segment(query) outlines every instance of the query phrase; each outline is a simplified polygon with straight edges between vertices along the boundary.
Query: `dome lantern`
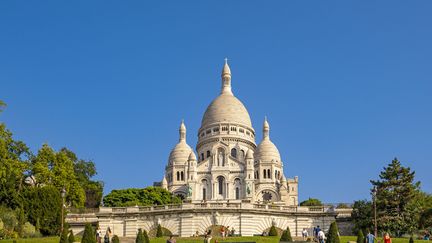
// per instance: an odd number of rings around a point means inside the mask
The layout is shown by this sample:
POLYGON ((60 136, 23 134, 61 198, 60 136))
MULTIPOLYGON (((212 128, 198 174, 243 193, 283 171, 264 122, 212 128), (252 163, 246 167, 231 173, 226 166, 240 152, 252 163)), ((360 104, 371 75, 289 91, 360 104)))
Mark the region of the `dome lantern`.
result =
POLYGON ((231 73, 230 68, 228 64, 228 60, 229 59, 225 58, 225 63, 223 68, 221 78, 222 76, 222 87, 221 94, 231 94, 232 96, 231 85, 231 73))

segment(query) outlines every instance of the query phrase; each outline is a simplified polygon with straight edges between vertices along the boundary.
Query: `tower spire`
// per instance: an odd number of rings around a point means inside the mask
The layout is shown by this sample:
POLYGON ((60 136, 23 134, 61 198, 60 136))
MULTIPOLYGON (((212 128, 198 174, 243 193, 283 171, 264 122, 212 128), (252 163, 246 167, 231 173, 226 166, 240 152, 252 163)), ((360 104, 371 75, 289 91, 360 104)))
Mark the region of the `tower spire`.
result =
POLYGON ((230 68, 228 64, 228 60, 229 59, 225 58, 225 63, 223 68, 221 78, 222 76, 222 89, 221 93, 223 94, 228 93, 228 94, 232 94, 231 87, 231 73, 230 68))
POLYGON ((183 142, 182 141, 186 142, 186 127, 184 123, 184 120, 182 119, 179 130, 179 142, 183 142))
POLYGON ((266 115, 264 120, 263 127, 263 139, 269 139, 269 138, 270 127, 268 122, 267 119, 266 115))

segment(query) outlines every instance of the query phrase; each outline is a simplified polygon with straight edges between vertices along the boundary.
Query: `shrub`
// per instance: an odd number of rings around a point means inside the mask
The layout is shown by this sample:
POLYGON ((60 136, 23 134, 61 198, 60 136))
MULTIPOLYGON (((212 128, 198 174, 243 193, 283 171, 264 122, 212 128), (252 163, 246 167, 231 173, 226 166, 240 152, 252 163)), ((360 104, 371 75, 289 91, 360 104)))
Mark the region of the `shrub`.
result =
POLYGON ((414 243, 414 240, 412 235, 409 240, 409 243, 414 243))
POLYGON ((358 230, 357 239, 357 243, 363 243, 365 242, 365 238, 362 230, 360 230, 362 229, 358 230))
POLYGON ((142 229, 139 229, 136 237, 135 243, 145 243, 145 240, 142 229))
POLYGON ((68 239, 68 243, 74 243, 75 242, 75 238, 72 230, 71 229, 69 235, 68 239))
POLYGON ((145 242, 144 240, 145 243, 150 243, 149 237, 147 231, 145 230, 143 230, 143 234, 145 242))
POLYGON ((68 231, 67 227, 64 227, 61 233, 61 234, 60 238, 59 243, 68 243, 68 231))
POLYGON ((35 237, 39 235, 39 232, 36 231, 35 226, 28 222, 27 222, 22 225, 22 231, 21 235, 24 239, 25 238, 35 237))
POLYGON ((278 234, 275 226, 273 225, 272 225, 269 231, 269 234, 267 235, 272 236, 277 236, 278 234))
POLYGON ((120 243, 119 237, 116 235, 115 234, 112 238, 112 243, 120 243))
POLYGON ((162 237, 163 235, 162 228, 160 224, 158 224, 156 233, 156 237, 162 237))
POLYGON ((291 236, 289 227, 287 227, 287 229, 283 231, 283 233, 280 240, 282 242, 292 242, 293 240, 291 236))
POLYGON ((340 240, 338 232, 338 228, 336 222, 332 222, 330 226, 329 233, 328 231, 327 239, 326 243, 340 243, 340 240))
POLYGON ((81 243, 96 243, 96 239, 94 230, 91 224, 86 224, 85 227, 84 233, 82 238, 81 243))

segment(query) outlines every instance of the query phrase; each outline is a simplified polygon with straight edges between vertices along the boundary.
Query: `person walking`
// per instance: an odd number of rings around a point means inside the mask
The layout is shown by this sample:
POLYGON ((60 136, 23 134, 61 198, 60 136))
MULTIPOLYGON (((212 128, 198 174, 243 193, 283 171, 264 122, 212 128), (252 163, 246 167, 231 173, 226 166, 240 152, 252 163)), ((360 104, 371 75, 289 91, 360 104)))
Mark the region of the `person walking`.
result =
POLYGON ((317 237, 319 241, 319 243, 325 243, 325 238, 326 240, 325 233, 321 230, 323 229, 319 229, 320 231, 318 233, 317 237))
POLYGON ((101 243, 102 237, 102 232, 100 228, 100 227, 99 225, 96 231, 96 237, 97 243, 101 243))
POLYGON ((375 239, 375 237, 371 232, 370 234, 370 230, 366 236, 366 243, 374 243, 375 239))
POLYGON ((308 236, 308 232, 306 228, 304 228, 302 232, 302 236, 304 241, 306 241, 308 236))
POLYGON ((384 239, 384 243, 392 243, 392 241, 390 237, 389 233, 385 233, 384 239))

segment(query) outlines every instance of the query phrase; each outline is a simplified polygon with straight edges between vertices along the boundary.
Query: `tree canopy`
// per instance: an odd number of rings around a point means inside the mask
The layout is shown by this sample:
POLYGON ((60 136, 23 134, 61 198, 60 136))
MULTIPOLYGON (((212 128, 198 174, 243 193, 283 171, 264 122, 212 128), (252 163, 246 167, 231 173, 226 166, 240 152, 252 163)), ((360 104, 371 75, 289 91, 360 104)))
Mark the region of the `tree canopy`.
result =
POLYGON ((318 199, 314 198, 310 198, 306 200, 301 202, 300 205, 301 206, 321 206, 323 205, 321 201, 318 199))
POLYGON ((172 204, 176 204, 181 203, 181 199, 177 196, 173 196, 170 192, 160 187, 152 187, 152 186, 142 189, 135 188, 116 190, 111 191, 108 195, 106 195, 103 199, 104 206, 109 207, 115 207, 136 206, 134 205, 142 206, 161 205, 172 204))
POLYGON ((405 233, 412 233, 417 228, 418 224, 417 217, 419 208, 412 203, 419 191, 420 182, 414 182, 415 172, 408 167, 403 167, 396 157, 388 166, 383 169, 379 176, 380 180, 371 180, 372 185, 376 187, 376 194, 377 214, 378 228, 383 231, 392 233, 399 236, 405 233))

